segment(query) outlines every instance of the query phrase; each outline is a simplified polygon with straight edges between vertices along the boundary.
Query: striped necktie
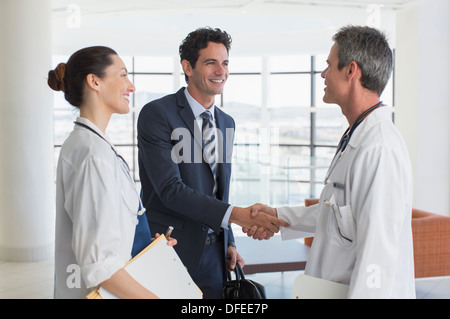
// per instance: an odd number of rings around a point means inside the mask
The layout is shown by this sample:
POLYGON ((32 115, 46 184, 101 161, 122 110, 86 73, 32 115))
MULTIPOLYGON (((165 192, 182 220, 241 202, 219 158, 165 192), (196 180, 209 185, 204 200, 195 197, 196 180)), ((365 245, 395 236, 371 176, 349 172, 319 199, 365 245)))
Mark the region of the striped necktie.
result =
POLYGON ((206 162, 210 165, 213 175, 214 179, 214 186, 212 195, 216 195, 217 189, 217 185, 216 170, 217 166, 216 157, 216 137, 214 125, 212 121, 212 116, 209 109, 201 114, 202 119, 203 117, 202 132, 204 148, 204 158, 206 162))

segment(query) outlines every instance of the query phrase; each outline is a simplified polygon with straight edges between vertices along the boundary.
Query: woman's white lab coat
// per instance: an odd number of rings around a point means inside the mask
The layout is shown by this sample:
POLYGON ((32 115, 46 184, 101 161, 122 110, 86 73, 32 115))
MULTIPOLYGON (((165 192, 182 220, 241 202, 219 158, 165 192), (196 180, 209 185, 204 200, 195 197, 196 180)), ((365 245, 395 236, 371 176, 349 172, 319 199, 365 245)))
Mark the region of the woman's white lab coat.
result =
POLYGON ((412 202, 412 175, 409 157, 402 138, 392 122, 390 109, 383 107, 372 112, 355 130, 345 151, 336 156, 329 169, 327 182, 321 194, 319 204, 308 207, 282 207, 277 209, 279 218, 286 220, 292 226, 281 230, 282 239, 306 236, 303 232, 315 233, 304 274, 350 285, 348 298, 415 298, 413 249, 411 224, 412 202))
POLYGON ((110 277, 130 259, 139 208, 139 197, 126 165, 116 154, 104 135, 93 123, 82 117, 76 120, 96 131, 101 137, 85 127, 77 125, 64 143, 60 153, 57 171, 56 227, 55 268, 55 298, 85 298, 91 289, 110 277))

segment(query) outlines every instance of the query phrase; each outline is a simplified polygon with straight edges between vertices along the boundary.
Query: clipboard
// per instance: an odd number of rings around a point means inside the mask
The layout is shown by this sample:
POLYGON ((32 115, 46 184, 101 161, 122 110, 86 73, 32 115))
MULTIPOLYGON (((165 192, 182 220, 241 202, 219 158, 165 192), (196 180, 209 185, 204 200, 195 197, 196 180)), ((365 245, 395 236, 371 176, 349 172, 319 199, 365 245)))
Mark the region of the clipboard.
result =
MULTIPOLYGON (((143 286, 151 291, 161 299, 202 299, 203 295, 201 291, 194 282, 172 246, 167 246, 167 240, 164 235, 161 235, 126 264, 124 268, 129 274, 143 286)), ((87 299, 117 299, 119 298, 100 286, 87 295, 87 299)))
POLYGON ((300 274, 295 280, 294 283, 292 295, 291 299, 347 299, 349 289, 349 285, 339 283, 315 277, 309 276, 304 274, 300 274))

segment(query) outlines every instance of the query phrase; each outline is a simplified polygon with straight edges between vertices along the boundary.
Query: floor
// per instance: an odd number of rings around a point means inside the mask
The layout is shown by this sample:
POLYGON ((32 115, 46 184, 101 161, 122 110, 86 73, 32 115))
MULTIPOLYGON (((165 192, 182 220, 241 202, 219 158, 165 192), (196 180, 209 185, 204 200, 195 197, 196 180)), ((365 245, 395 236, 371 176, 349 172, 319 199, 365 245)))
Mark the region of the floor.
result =
MULTIPOLYGON (((53 296, 53 260, 31 263, 12 263, 0 261, 0 299, 51 299, 53 296)), ((295 279, 303 271, 291 271, 279 273, 262 273, 245 276, 246 278, 254 280, 264 285, 266 289, 267 298, 272 299, 288 299, 291 297, 292 285, 295 279)), ((450 299, 450 277, 434 277, 432 278, 424 278, 416 280, 416 293, 418 299, 450 299)))
MULTIPOLYGON (((291 298, 292 288, 292 284, 297 276, 303 273, 303 271, 288 271, 290 272, 274 273, 262 273, 251 275, 246 275, 246 279, 254 280, 264 285, 266 290, 267 299, 287 299, 291 298)), ((446 277, 438 277, 420 278, 416 279, 416 299, 450 299, 450 276, 446 277)))
POLYGON ((29 263, 12 263, 0 261, 0 299, 48 299, 53 298, 53 281, 54 273, 53 260, 46 261, 29 263))

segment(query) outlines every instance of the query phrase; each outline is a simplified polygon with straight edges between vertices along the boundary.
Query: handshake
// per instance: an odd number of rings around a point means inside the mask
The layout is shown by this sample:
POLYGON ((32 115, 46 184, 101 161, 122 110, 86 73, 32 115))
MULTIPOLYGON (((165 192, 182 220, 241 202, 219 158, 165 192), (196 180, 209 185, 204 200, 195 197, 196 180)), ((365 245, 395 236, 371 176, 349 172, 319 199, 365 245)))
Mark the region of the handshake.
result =
POLYGON ((230 217, 230 221, 242 227, 243 232, 249 236, 259 240, 268 239, 280 230, 280 226, 288 228, 289 224, 278 218, 276 209, 266 205, 257 203, 246 208, 238 207, 234 207, 230 217))

